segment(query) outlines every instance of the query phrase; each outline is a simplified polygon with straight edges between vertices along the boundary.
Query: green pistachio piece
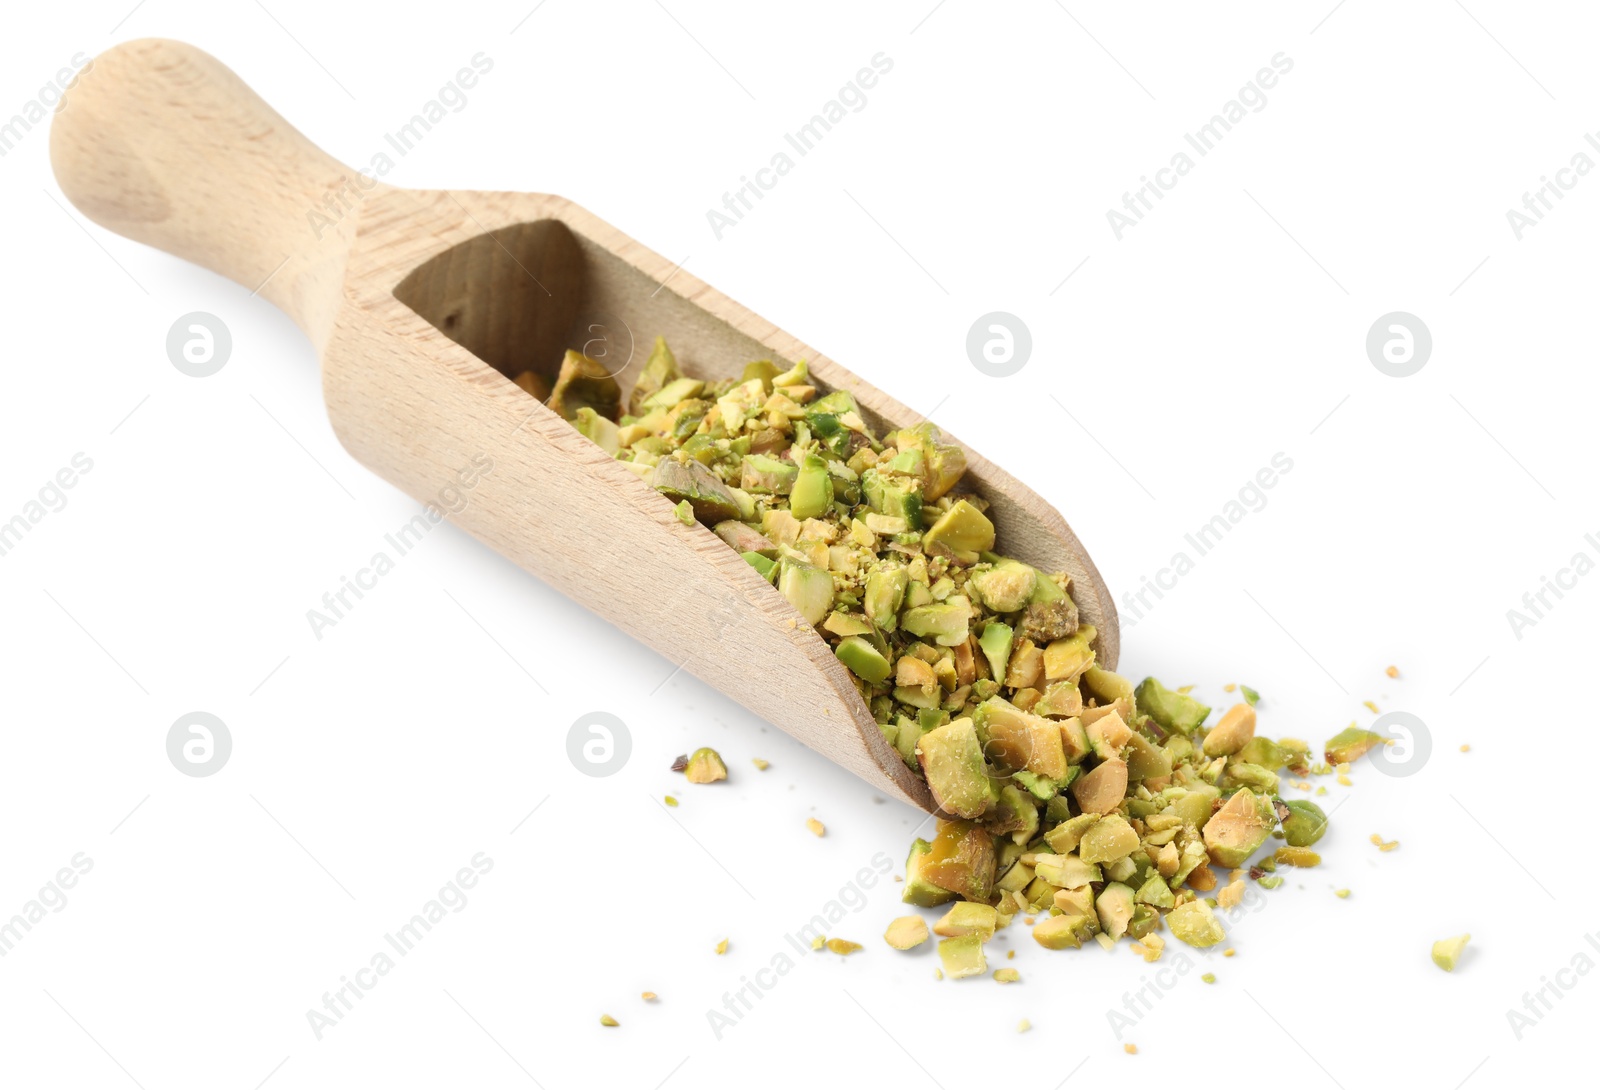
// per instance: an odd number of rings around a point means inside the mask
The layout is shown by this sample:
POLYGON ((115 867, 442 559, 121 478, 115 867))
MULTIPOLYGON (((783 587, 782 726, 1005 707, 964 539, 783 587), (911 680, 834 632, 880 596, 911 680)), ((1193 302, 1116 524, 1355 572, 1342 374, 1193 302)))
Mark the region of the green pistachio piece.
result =
POLYGON ((941 646, 954 646, 966 640, 971 606, 965 597, 955 596, 942 603, 937 603, 905 609, 900 616, 899 627, 912 635, 934 638, 941 646))
POLYGON ((1136 707, 1140 713, 1147 715, 1168 732, 1177 732, 1187 735, 1200 726, 1209 714, 1210 708, 1186 695, 1169 690, 1153 677, 1146 677, 1135 690, 1136 707))
POLYGON ((721 757, 715 750, 708 747, 703 747, 694 751, 689 757, 685 771, 687 781, 696 784, 708 784, 727 779, 727 768, 721 757))
POLYGON ((921 874, 931 883, 971 901, 987 902, 991 897, 997 862, 995 838, 979 825, 971 821, 938 819, 936 834, 928 852, 921 861, 921 874))
POLYGON ((1067 915, 1048 916, 1036 924, 1032 933, 1038 944, 1050 950, 1078 949, 1098 931, 1098 921, 1085 914, 1067 915))
POLYGON ((998 696, 984 701, 973 710, 974 725, 989 739, 984 753, 1011 769, 1023 769, 1050 779, 1058 779, 1066 775, 1068 766, 1062 743, 1062 735, 1057 723, 1024 711, 998 696))
POLYGON ((783 560, 780 565, 777 589, 812 625, 820 624, 829 614, 833 606, 834 584, 832 575, 827 571, 793 560, 783 560))
POLYGON ((741 556, 744 560, 757 570, 760 575, 770 581, 778 566, 777 562, 757 552, 742 552, 741 556))
POLYGON ((1109 705, 1120 700, 1126 700, 1126 708, 1131 709, 1135 704, 1134 686, 1130 679, 1101 667, 1092 665, 1085 670, 1080 679, 1080 683, 1084 690, 1102 705, 1109 705))
POLYGON ((922 526, 922 505, 921 482, 902 475, 886 473, 877 469, 869 469, 862 476, 861 484, 863 494, 871 510, 880 514, 904 519, 910 531, 918 531, 922 526))
POLYGON ((800 468, 789 460, 753 453, 745 456, 741 462, 740 487, 752 492, 788 495, 792 491, 800 468))
POLYGON ((653 486, 675 504, 686 500, 691 506, 697 519, 703 522, 714 524, 725 520, 737 520, 741 513, 741 505, 726 485, 710 470, 696 461, 665 457, 656 465, 653 476, 653 486))
POLYGON ((1328 763, 1333 765, 1354 761, 1374 747, 1389 741, 1386 737, 1371 731, 1359 729, 1353 723, 1326 743, 1324 756, 1328 763))
POLYGON ((578 408, 573 423, 579 432, 614 457, 620 452, 619 428, 614 422, 600 415, 591 407, 585 405, 578 408))
POLYGON ((1096 898, 1095 907, 1102 929, 1113 939, 1121 938, 1126 932, 1135 910, 1134 890, 1119 882, 1109 882, 1096 898))
POLYGON ((1241 788, 1204 824, 1203 837, 1212 861, 1222 867, 1234 868, 1242 866, 1268 838, 1277 822, 1276 813, 1268 797, 1255 794, 1246 788, 1241 788))
POLYGON ((1293 800, 1283 803, 1289 813, 1280 820, 1287 844, 1294 847, 1309 847, 1317 843, 1325 833, 1328 822, 1327 816, 1317 804, 1308 800, 1293 800))
POLYGON ((887 679, 891 671, 888 659, 863 636, 849 636, 841 641, 835 650, 836 657, 854 674, 870 684, 876 684, 887 679))
POLYGON ((950 901, 956 894, 929 881, 923 873, 923 865, 931 851, 931 845, 927 840, 919 838, 914 840, 905 864, 906 876, 901 898, 903 902, 921 907, 933 907, 950 901))
POLYGON ((923 734, 918 742, 917 751, 924 777, 936 802, 943 811, 965 818, 980 818, 998 796, 990 779, 972 718, 961 718, 923 734))
POLYGON ((799 469, 790 494, 790 510, 794 517, 801 520, 820 517, 829 510, 833 502, 833 482, 823 459, 815 455, 806 455, 799 469))
POLYGON ((965 562, 975 561, 978 553, 991 549, 995 542, 994 524, 976 507, 965 500, 959 500, 935 522, 923 537, 923 546, 931 553, 945 553, 965 562))
POLYGON ((770 394, 773 390, 773 379, 780 373, 770 360, 758 360, 746 364, 740 378, 741 383, 756 380, 762 381, 764 393, 770 394))
POLYGON ((775 556, 777 549, 776 545, 755 529, 745 523, 735 520, 723 520, 712 527, 714 533, 736 551, 742 553, 751 552, 770 557, 775 556))
POLYGON ((898 614, 905 596, 909 578, 906 569, 899 565, 880 564, 867 575, 863 605, 867 616, 884 632, 894 632, 898 624, 898 614))
POLYGON ((1136 893, 1135 900, 1141 903, 1164 909, 1173 908, 1174 896, 1166 881, 1158 874, 1153 874, 1145 880, 1136 893))
POLYGON ((636 416, 643 416, 643 401, 663 388, 668 383, 683 377, 674 357, 663 337, 657 336, 651 353, 630 394, 629 401, 630 413, 636 416))
POLYGON ((1044 648, 1043 662, 1045 676, 1048 681, 1075 680, 1095 662, 1095 654, 1092 645, 1098 633, 1092 625, 1084 624, 1079 626, 1072 636, 1053 641, 1044 648))
POLYGON ((1034 568, 1016 561, 1007 559, 999 562, 990 570, 974 575, 969 581, 983 605, 996 613, 1010 613, 1023 608, 1032 592, 1034 583, 1038 576, 1034 568))
POLYGON ((1470 934, 1465 933, 1454 937, 1440 940, 1433 944, 1431 954, 1434 964, 1445 971, 1453 972, 1462 953, 1470 940, 1470 934))
POLYGON ((1086 863, 1111 862, 1127 856, 1139 847, 1139 836, 1125 818, 1114 814, 1102 817, 1082 834, 1078 849, 1079 857, 1086 863))
POLYGON ((998 679, 1004 679, 1011 652, 1013 636, 1011 627, 999 622, 988 623, 979 638, 979 645, 989 664, 993 676, 998 679))
POLYGON ((601 363, 580 353, 567 350, 546 405, 566 420, 575 420, 579 409, 587 406, 604 418, 614 421, 619 415, 621 407, 621 391, 615 379, 601 363))
POLYGON ((1256 712, 1250 704, 1240 703, 1229 709, 1206 735, 1202 745, 1203 751, 1207 757, 1227 756, 1239 752, 1254 736, 1256 724, 1256 712))
POLYGON ((943 937, 956 937, 968 935, 975 935, 986 941, 993 936, 997 926, 997 913, 994 907, 984 904, 964 901, 954 904, 932 928, 934 933, 943 937))
POLYGON ((1095 814, 1081 814, 1063 821, 1045 834, 1044 839, 1053 852, 1065 854, 1077 850, 1084 834, 1101 820, 1100 816, 1095 814))
POLYGON ((644 399, 640 404, 640 408, 646 412, 658 409, 671 409, 688 400, 698 398, 705 388, 704 382, 687 378, 681 378, 668 382, 657 391, 644 399))
POLYGON ((1204 900, 1194 900, 1177 907, 1167 914, 1165 922, 1167 926, 1180 941, 1197 948, 1208 948, 1221 942, 1227 937, 1211 906, 1204 900))
POLYGON ((981 937, 974 934, 940 940, 938 950, 945 977, 952 980, 981 975, 988 971, 981 937))
POLYGON ((1238 687, 1241 694, 1249 705, 1253 707, 1260 701, 1260 694, 1252 688, 1246 685, 1240 684, 1238 687))

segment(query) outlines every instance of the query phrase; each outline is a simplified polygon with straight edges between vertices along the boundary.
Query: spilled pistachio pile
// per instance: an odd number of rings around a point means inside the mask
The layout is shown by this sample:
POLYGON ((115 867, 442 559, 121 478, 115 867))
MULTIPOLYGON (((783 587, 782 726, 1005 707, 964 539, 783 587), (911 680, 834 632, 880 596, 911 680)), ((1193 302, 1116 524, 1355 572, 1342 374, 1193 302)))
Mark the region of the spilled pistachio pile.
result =
MULTIPOLYGON (((848 391, 820 392, 803 361, 782 372, 769 361, 750 362, 740 379, 708 382, 685 376, 660 337, 625 407, 617 382, 593 359, 568 351, 546 403, 663 494, 684 520, 705 523, 780 591, 828 642, 853 677, 885 738, 925 781, 943 813, 933 840, 915 840, 906 867, 903 901, 926 908, 956 901, 936 927, 945 975, 957 978, 985 973, 984 943, 1019 913, 1038 917, 1033 937, 1050 950, 1132 937, 1153 961, 1162 948, 1160 925, 1189 946, 1210 947, 1226 937, 1212 907, 1239 903, 1246 878, 1276 886, 1278 865, 1312 866, 1328 820, 1315 802, 1279 799, 1280 770, 1304 777, 1314 770, 1308 744, 1257 736, 1254 692, 1206 726, 1211 708, 1148 677, 1138 685, 1096 664, 1094 626, 1080 622, 1069 579, 1000 555, 984 499, 964 489, 965 455, 929 423, 876 437, 848 391), (1275 833, 1286 845, 1248 866, 1275 833), (1233 870, 1213 901, 1203 896, 1220 885, 1213 867, 1233 870)), ((1354 728, 1330 742, 1317 771, 1357 758, 1383 738, 1354 728)), ((927 933, 907 918, 885 937, 899 949, 920 944, 927 933)))

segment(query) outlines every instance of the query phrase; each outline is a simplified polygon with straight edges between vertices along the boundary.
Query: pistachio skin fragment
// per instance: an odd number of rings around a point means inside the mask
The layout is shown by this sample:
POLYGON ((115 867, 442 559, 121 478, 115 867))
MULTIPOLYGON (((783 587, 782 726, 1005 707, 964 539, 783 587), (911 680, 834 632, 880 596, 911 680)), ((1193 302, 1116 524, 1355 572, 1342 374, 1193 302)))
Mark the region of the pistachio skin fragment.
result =
POLYGON ((884 935, 885 940, 892 948, 902 951, 909 950, 926 942, 929 937, 929 930, 923 917, 912 915, 897 918, 890 923, 884 935))
POLYGON ((727 768, 721 757, 715 750, 708 747, 701 747, 690 755, 685 771, 686 780, 694 784, 709 784, 727 779, 727 768))
POLYGON ((1470 940, 1470 934, 1465 933, 1454 937, 1440 940, 1433 944, 1431 954, 1434 964, 1446 972, 1453 972, 1462 953, 1470 940))

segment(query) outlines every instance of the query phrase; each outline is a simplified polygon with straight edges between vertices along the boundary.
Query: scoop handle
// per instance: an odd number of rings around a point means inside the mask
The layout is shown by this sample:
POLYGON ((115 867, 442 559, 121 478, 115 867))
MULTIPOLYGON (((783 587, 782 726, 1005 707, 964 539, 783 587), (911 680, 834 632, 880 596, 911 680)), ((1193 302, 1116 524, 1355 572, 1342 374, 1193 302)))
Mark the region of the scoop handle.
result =
POLYGON ((143 39, 117 45, 90 62, 67 91, 52 123, 50 147, 53 170, 64 194, 84 215, 113 231, 214 270, 274 302, 303 328, 320 350, 329 335, 340 302, 343 271, 355 229, 354 203, 379 185, 328 156, 284 120, 225 65, 193 46, 171 40, 143 39))

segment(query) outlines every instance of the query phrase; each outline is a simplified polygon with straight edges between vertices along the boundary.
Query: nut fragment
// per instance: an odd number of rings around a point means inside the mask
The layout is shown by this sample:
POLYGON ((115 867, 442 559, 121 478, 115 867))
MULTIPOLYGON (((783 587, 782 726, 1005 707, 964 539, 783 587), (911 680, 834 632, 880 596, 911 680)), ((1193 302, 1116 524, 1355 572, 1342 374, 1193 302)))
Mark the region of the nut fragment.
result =
POLYGON ((892 921, 886 930, 884 937, 889 946, 897 950, 909 950, 926 942, 929 937, 929 930, 923 917, 912 915, 899 917, 892 921))
POLYGON ((819 838, 824 836, 826 832, 826 828, 823 823, 813 817, 806 820, 806 826, 809 831, 819 838))
POLYGON ((725 954, 729 948, 730 940, 726 938, 718 943, 715 948, 716 954, 721 955, 725 954))
POLYGON ((1470 940, 1470 934, 1465 933, 1454 937, 1440 940, 1434 943, 1432 949, 1432 959, 1435 965, 1447 972, 1453 972, 1462 953, 1470 940))
POLYGON ((826 948, 840 956, 846 956, 863 949, 861 944, 838 938, 832 938, 826 941, 826 948))
POLYGON ((607 1027, 615 1027, 619 1026, 619 1022, 609 1014, 602 1014, 599 1020, 601 1025, 607 1027))
POLYGON ((727 779, 728 774, 726 766, 719 754, 709 747, 700 747, 688 759, 685 771, 686 779, 692 784, 708 784, 727 779))

